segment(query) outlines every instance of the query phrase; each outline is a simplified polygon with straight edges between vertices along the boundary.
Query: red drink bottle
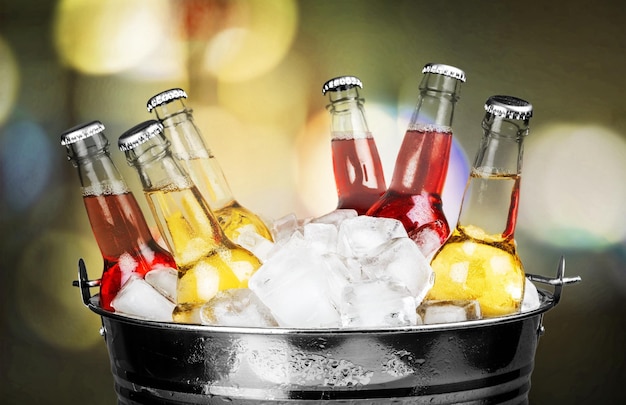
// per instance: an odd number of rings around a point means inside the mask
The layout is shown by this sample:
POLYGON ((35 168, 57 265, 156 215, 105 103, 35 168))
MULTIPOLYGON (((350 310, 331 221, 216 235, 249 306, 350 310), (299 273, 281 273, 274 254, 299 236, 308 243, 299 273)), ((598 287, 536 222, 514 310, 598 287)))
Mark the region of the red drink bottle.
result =
POLYGON ((88 217, 97 243, 103 256, 104 266, 100 287, 100 304, 103 309, 113 311, 111 303, 125 282, 133 274, 143 278, 148 271, 160 267, 168 267, 176 269, 176 264, 171 254, 157 243, 152 234, 137 201, 111 159, 108 151, 109 143, 103 132, 104 126, 98 120, 69 129, 61 135, 61 144, 67 147, 68 158, 77 169, 82 187, 83 198, 88 217))
POLYGON ((359 94, 359 88, 362 88, 362 83, 358 78, 351 76, 342 76, 330 80, 325 83, 322 90, 323 94, 328 94, 330 103, 327 107, 331 115, 331 132, 332 138, 331 145, 334 173, 338 196, 338 209, 355 209, 360 215, 365 213, 369 208, 386 191, 386 184, 378 151, 373 137, 366 122, 363 105, 364 101, 359 94))
POLYGON ((458 99, 461 82, 465 82, 465 73, 456 67, 440 64, 427 64, 423 69, 424 76, 421 82, 418 101, 398 154, 390 187, 368 211, 367 215, 397 219, 402 222, 410 237, 418 246, 426 257, 441 246, 448 237, 450 230, 443 211, 441 196, 447 172, 453 133, 451 128, 455 103, 458 99))

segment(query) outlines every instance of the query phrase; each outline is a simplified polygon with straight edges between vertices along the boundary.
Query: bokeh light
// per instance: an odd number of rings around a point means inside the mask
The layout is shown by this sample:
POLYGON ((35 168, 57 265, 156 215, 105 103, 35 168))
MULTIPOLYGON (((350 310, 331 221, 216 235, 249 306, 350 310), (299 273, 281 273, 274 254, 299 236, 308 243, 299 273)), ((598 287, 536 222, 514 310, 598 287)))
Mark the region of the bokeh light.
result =
POLYGON ((182 87, 181 83, 188 83, 188 52, 184 42, 176 40, 176 38, 165 33, 159 45, 146 55, 141 61, 120 74, 132 81, 143 82, 159 82, 164 83, 163 89, 174 87, 182 87), (167 83, 174 83, 168 87, 167 83))
POLYGON ((53 153, 51 143, 42 129, 35 123, 28 121, 17 121, 8 123, 0 135, 0 188, 3 193, 4 200, 11 212, 4 212, 0 214, 2 217, 26 211, 39 199, 48 185, 52 170, 53 163, 51 154, 53 153))
POLYGON ((136 0, 132 1, 118 0, 61 0, 58 5, 54 22, 54 37, 57 51, 64 62, 75 69, 88 74, 109 74, 122 71, 136 65, 163 42, 164 35, 171 23, 169 19, 169 2, 165 0, 136 0))
MULTIPOLYGON (((98 256, 99 252, 94 246, 95 241, 74 233, 63 231, 51 231, 43 234, 32 241, 21 254, 21 258, 15 270, 21 276, 17 278, 16 291, 16 309, 31 330, 37 334, 42 340, 51 345, 70 350, 83 350, 101 342, 101 338, 97 332, 100 324, 99 318, 85 308, 82 304, 79 289, 71 286, 72 277, 77 280, 77 260, 79 254, 86 255, 86 263, 98 263, 102 266, 102 258, 98 256)), ((100 278, 102 267, 88 269, 91 280, 100 278)))
POLYGON ((626 240, 626 220, 624 214, 626 203, 626 183, 623 178, 626 171, 626 143, 623 136, 601 126, 564 124, 556 124, 542 128, 533 129, 525 142, 524 164, 519 226, 539 240, 549 245, 577 248, 601 248, 626 240))
POLYGON ((259 77, 252 81, 228 82, 218 82, 217 87, 218 104, 232 112, 245 122, 249 122, 259 126, 280 124, 284 128, 291 128, 295 131, 302 126, 306 119, 308 87, 303 83, 309 83, 311 76, 310 67, 297 55, 292 55, 269 73, 259 77))
POLYGON ((3 80, 0 80, 0 125, 4 123, 9 115, 14 105, 17 95, 17 91, 19 87, 20 75, 17 62, 14 54, 8 43, 0 35, 0 76, 3 80))
POLYGON ((194 119, 204 138, 206 144, 217 159, 238 202, 268 220, 288 214, 295 198, 293 191, 294 178, 292 174, 294 165, 293 159, 285 158, 293 155, 291 134, 274 127, 248 124, 227 110, 221 107, 193 104, 189 103, 193 108, 194 119))
MULTIPOLYGON (((146 103, 150 97, 160 91, 167 89, 167 87, 155 87, 151 82, 134 82, 133 87, 128 84, 132 81, 124 75, 117 75, 113 76, 81 76, 75 79, 72 89, 72 100, 81 100, 72 106, 76 122, 71 122, 70 127, 85 121, 99 120, 105 125, 107 137, 113 147, 110 149, 117 149, 117 138, 126 130, 135 124, 155 117, 147 112, 146 103)), ((177 82, 176 87, 185 83, 177 82)))
POLYGON ((219 32, 210 40, 205 51, 204 64, 206 69, 222 81, 242 81, 261 75, 274 67, 282 60, 292 44, 297 29, 298 15, 298 8, 293 0, 272 1, 256 0, 232 2, 230 25, 219 32))
POLYGON ((295 153, 297 164, 296 170, 297 186, 297 192, 302 201, 302 205, 306 208, 306 216, 319 216, 327 213, 336 208, 338 200, 332 165, 330 126, 330 120, 329 113, 325 110, 318 110, 298 135, 296 142, 295 153))

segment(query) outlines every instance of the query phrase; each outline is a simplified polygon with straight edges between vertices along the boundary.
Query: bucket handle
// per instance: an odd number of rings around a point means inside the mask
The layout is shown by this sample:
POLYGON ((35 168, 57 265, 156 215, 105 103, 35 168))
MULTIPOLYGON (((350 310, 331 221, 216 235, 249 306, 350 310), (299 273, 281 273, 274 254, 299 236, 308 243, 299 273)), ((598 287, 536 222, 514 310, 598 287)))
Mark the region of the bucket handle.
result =
POLYGON ((102 280, 98 279, 94 280, 89 280, 88 277, 86 267, 83 259, 80 257, 78 265, 78 280, 73 281, 72 285, 80 288, 83 304, 88 307, 90 302, 91 296, 90 288, 100 286, 102 280))
POLYGON ((565 260, 564 256, 561 256, 557 270, 557 278, 552 278, 540 275, 530 274, 526 274, 527 278, 528 278, 532 281, 540 283, 554 286, 554 291, 553 295, 554 303, 554 307, 560 302, 563 286, 566 284, 573 284, 582 281, 581 276, 568 277, 564 277, 565 269, 565 260))

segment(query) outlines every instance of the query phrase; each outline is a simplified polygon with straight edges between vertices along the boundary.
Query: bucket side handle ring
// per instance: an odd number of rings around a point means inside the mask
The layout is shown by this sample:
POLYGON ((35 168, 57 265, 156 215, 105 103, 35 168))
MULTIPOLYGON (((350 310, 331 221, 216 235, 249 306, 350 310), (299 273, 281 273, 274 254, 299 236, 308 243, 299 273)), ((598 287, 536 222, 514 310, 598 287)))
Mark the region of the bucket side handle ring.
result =
POLYGON ((554 307, 558 304, 561 298, 563 286, 567 284, 573 284, 582 281, 581 276, 567 277, 564 276, 565 270, 565 258, 561 256, 557 270, 557 274, 556 278, 552 278, 540 275, 531 274, 527 274, 527 277, 532 281, 553 286, 554 286, 553 301, 554 299, 554 307))
POLYGON ((102 280, 98 279, 89 281, 86 268, 83 258, 80 258, 78 264, 78 280, 73 281, 72 285, 80 288, 82 298, 84 306, 89 306, 91 295, 90 288, 100 286, 102 280))

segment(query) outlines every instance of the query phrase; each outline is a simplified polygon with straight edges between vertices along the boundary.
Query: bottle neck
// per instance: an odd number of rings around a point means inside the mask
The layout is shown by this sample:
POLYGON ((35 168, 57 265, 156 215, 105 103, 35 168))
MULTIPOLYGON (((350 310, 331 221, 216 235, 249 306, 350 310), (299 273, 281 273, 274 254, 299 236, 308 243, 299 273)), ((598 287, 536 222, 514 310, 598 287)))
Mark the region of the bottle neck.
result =
POLYGON ((368 127, 363 106, 363 99, 359 97, 358 88, 350 88, 345 90, 329 92, 330 103, 327 107, 331 115, 331 135, 333 139, 368 138, 372 136, 368 127))
POLYGON ((78 141, 67 146, 68 150, 68 158, 77 169, 84 196, 95 196, 104 195, 121 194, 129 192, 127 184, 110 157, 108 140, 101 134, 97 134, 91 137, 78 141))
POLYGON ((528 132, 528 120, 524 121, 507 119, 487 113, 482 122, 482 127, 484 132, 473 166, 473 170, 488 175, 510 175, 521 174, 523 153, 523 141, 528 132))
POLYGON ((454 113, 454 108, 459 96, 461 81, 451 77, 429 73, 424 76, 420 85, 420 92, 417 103, 409 125, 409 130, 422 130, 426 127, 439 132, 451 131, 451 129, 454 113))
POLYGON ((140 178, 144 192, 150 192, 160 190, 175 190, 191 188, 193 184, 188 175, 173 157, 169 148, 169 142, 158 135, 127 152, 130 164, 136 168, 140 178))
POLYGON ((513 241, 516 226, 520 193, 523 146, 523 141, 528 132, 528 120, 524 121, 511 120, 487 114, 482 123, 484 133, 470 175, 463 198, 462 204, 457 227, 463 227, 464 232, 471 236, 498 241, 513 241))
POLYGON ((417 103, 399 152, 390 186, 390 190, 400 194, 417 195, 417 194, 428 195, 440 198, 446 178, 452 141, 452 123, 455 104, 458 99, 461 81, 454 78, 431 73, 427 73, 422 80, 417 103))
POLYGON ((173 156, 183 167, 211 207, 215 210, 234 203, 235 199, 221 167, 215 157, 205 143, 201 133, 193 119, 193 111, 185 106, 182 98, 154 108, 158 118, 164 126, 164 134, 171 143, 171 152, 173 156))
POLYGON ((171 151, 174 157, 179 160, 204 159, 213 157, 193 119, 193 110, 185 106, 183 99, 178 99, 166 104, 158 106, 154 109, 156 115, 163 125, 165 135, 171 142, 171 151))

